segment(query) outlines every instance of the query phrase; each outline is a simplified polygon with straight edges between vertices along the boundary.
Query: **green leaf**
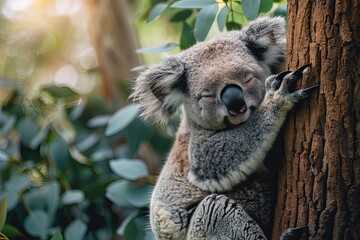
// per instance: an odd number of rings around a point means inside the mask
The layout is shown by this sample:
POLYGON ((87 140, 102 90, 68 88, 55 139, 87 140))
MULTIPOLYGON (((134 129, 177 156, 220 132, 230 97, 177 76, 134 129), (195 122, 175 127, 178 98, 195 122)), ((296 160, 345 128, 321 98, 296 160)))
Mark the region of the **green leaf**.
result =
POLYGON ((238 30, 242 28, 242 25, 236 22, 232 21, 228 22, 226 24, 226 29, 229 31, 234 30, 238 30))
POLYGON ((219 31, 222 31, 224 28, 226 23, 227 17, 228 11, 229 13, 229 8, 226 6, 224 6, 219 12, 217 16, 217 20, 219 31))
POLYGON ((14 192, 10 190, 6 191, 5 193, 7 200, 7 210, 10 211, 14 209, 18 204, 19 200, 19 194, 16 192, 14 192))
POLYGON ((100 137, 96 134, 90 134, 92 135, 87 135, 89 136, 80 142, 76 144, 77 149, 81 152, 84 152, 95 146, 100 140, 100 137))
POLYGON ((0 149, 0 161, 2 161, 6 162, 10 159, 9 158, 8 154, 3 151, 0 149))
MULTIPOLYGON (((23 236, 22 235, 21 232, 16 228, 10 225, 6 224, 5 225, 1 231, 2 233, 10 239, 14 238, 15 239, 19 239, 15 237, 23 236)), ((26 238, 24 237, 23 237, 24 239, 26 238)))
POLYGON ((62 204, 67 205, 75 204, 79 204, 84 201, 85 197, 85 195, 83 191, 79 190, 71 190, 64 192, 61 199, 62 204))
POLYGON ((119 132, 128 126, 138 115, 139 111, 139 107, 136 105, 129 105, 117 111, 110 119, 105 130, 105 134, 106 136, 110 136, 115 134, 119 132))
POLYGON ((211 5, 215 3, 215 0, 181 0, 176 2, 171 5, 171 8, 181 8, 198 9, 203 8, 209 5, 211 5))
POLYGON ((53 221, 57 210, 59 206, 60 198, 60 188, 58 182, 53 182, 38 188, 34 188, 30 191, 25 193, 24 196, 24 204, 28 210, 33 211, 39 210, 43 210, 47 212, 47 215, 50 222, 52 222, 53 221))
POLYGON ((31 145, 32 139, 33 141, 34 136, 36 136, 40 129, 38 125, 34 123, 35 122, 28 118, 22 118, 19 122, 17 126, 17 130, 19 133, 21 137, 21 142, 27 147, 33 149, 31 145))
POLYGON ((146 184, 142 186, 135 186, 134 184, 130 184, 131 188, 129 188, 127 194, 128 200, 134 208, 135 207, 139 208, 141 207, 145 207, 149 205, 150 201, 151 191, 152 193, 153 187, 150 185, 146 184))
POLYGON ((147 168, 144 162, 140 160, 134 159, 119 159, 115 160, 111 160, 110 163, 110 168, 117 174, 123 178, 124 178, 131 181, 147 176, 148 174, 147 168))
POLYGON ((48 127, 45 127, 40 129, 31 140, 29 144, 29 147, 32 149, 36 149, 40 144, 40 143, 44 141, 44 140, 48 135, 49 131, 48 127))
POLYGON ((285 4, 286 5, 282 5, 275 9, 275 11, 271 14, 274 16, 281 16, 286 18, 287 16, 287 5, 285 4))
POLYGON ((112 183, 107 187, 105 196, 114 203, 120 206, 125 207, 144 207, 148 205, 151 199, 149 198, 152 188, 150 185, 137 186, 126 180, 119 180, 112 183))
POLYGON ((157 4, 152 8, 150 13, 147 19, 147 21, 148 23, 152 21, 161 15, 166 9, 168 4, 166 3, 159 3, 157 4))
POLYGON ((71 157, 67 146, 63 139, 60 137, 58 137, 55 141, 50 144, 48 148, 48 155, 51 160, 55 162, 57 167, 61 170, 62 170, 66 167, 65 166, 69 164, 72 159, 71 157))
POLYGON ((60 231, 58 230, 56 231, 55 232, 52 236, 50 240, 63 240, 63 237, 60 231))
POLYGON ((36 210, 38 211, 33 211, 25 218, 24 222, 24 226, 27 232, 31 235, 36 237, 40 237, 41 239, 45 239, 47 235, 47 232, 49 221, 47 214, 44 211, 40 210, 36 210))
POLYGON ((127 226, 135 217, 139 215, 139 211, 137 210, 127 216, 122 222, 120 226, 116 231, 117 235, 122 236, 124 236, 125 232, 125 230, 127 226))
POLYGON ((5 224, 7 215, 7 199, 5 197, 1 197, 0 200, 0 233, 5 224))
POLYGON ((5 184, 5 188, 10 191, 15 192, 23 192, 23 191, 31 186, 31 184, 28 178, 27 174, 15 174, 11 176, 11 177, 5 184))
POLYGON ((259 12, 266 13, 270 11, 273 5, 273 1, 271 0, 261 0, 259 10, 259 12))
POLYGON ((188 23, 184 21, 183 24, 180 41, 180 47, 182 50, 190 47, 196 43, 196 38, 195 40, 193 29, 188 23))
POLYGON ((112 183, 106 188, 106 192, 105 195, 109 200, 118 205, 124 207, 130 207, 131 205, 127 198, 126 193, 128 188, 128 184, 129 182, 125 180, 119 180, 112 183))
POLYGON ((217 3, 213 4, 205 7, 200 10, 198 14, 196 19, 195 24, 194 34, 197 41, 203 41, 206 37, 214 21, 217 14, 218 8, 218 7, 217 3))
POLYGON ((178 12, 171 17, 170 20, 172 22, 184 21, 185 20, 189 17, 190 17, 193 11, 189 9, 184 9, 186 10, 181 10, 183 11, 178 12))
POLYGON ((174 49, 178 46, 176 43, 165 43, 160 45, 149 47, 138 49, 135 52, 139 54, 155 54, 159 53, 168 52, 174 49))
POLYGON ((260 0, 242 0, 241 3, 244 14, 248 20, 254 20, 257 16, 259 11, 260 5, 260 0))
POLYGON ((76 219, 68 225, 64 232, 64 234, 65 240, 83 240, 87 230, 87 226, 81 221, 82 220, 76 219))
POLYGON ((66 86, 49 85, 42 87, 41 92, 42 93, 43 91, 48 93, 54 97, 58 99, 64 98, 77 97, 80 95, 74 91, 70 88, 66 86))
POLYGON ((99 115, 101 116, 97 116, 91 119, 87 122, 87 126, 91 128, 102 127, 106 126, 108 122, 111 117, 111 115, 99 115))

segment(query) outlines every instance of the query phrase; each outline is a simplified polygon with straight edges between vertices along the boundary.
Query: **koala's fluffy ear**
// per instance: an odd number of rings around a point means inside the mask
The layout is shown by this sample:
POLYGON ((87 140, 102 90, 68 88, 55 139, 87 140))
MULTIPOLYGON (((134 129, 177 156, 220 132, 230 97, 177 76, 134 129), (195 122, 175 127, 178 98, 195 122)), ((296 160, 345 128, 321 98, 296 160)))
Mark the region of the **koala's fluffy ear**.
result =
POLYGON ((248 26, 242 30, 241 38, 245 43, 245 44, 258 61, 261 61, 268 65, 272 71, 280 65, 285 64, 286 44, 286 37, 285 20, 281 17, 261 17, 254 21, 250 22, 248 26))
POLYGON ((140 105, 141 111, 141 115, 144 119, 157 124, 166 124, 171 116, 181 104, 188 91, 184 66, 175 55, 164 59, 158 64, 152 66, 139 75, 136 81, 134 92, 131 97, 140 105))

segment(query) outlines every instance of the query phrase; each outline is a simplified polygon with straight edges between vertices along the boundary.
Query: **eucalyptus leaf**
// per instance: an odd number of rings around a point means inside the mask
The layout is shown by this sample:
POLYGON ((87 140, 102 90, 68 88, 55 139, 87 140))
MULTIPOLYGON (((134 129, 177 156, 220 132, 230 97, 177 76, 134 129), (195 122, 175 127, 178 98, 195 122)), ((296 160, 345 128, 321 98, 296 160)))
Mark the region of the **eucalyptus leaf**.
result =
MULTIPOLYGON (((0 132, 3 134, 8 134, 8 133, 14 126, 16 122, 16 118, 14 116, 10 116, 6 114, 7 115, 3 114, 4 115, 6 119, 1 119, 0 122, 0 126, 2 126, 0 132), (2 120, 4 121, 1 121, 2 120), (1 123, 2 122, 4 123, 1 123)), ((0 112, 0 116, 2 114, 1 110, 0 112)))
POLYGON ((117 159, 115 160, 111 160, 109 164, 110 164, 110 168, 117 174, 123 178, 127 179, 128 180, 136 180, 143 177, 147 176, 148 174, 147 168, 144 162, 140 160, 134 159, 117 159))
POLYGON ((0 161, 4 161, 5 162, 9 161, 9 155, 5 152, 0 149, 0 161))
POLYGON ((46 211, 50 224, 54 220, 55 214, 59 206, 60 198, 60 187, 58 182, 53 182, 45 185, 39 188, 34 188, 24 194, 24 204, 29 211, 34 211, 41 210, 46 211))
POLYGON ((282 5, 276 8, 272 14, 274 16, 281 16, 286 18, 287 16, 287 5, 285 4, 286 5, 282 5))
POLYGON ((168 52, 174 49, 178 46, 176 43, 164 43, 166 44, 162 44, 155 46, 138 49, 135 52, 139 54, 155 54, 159 53, 168 52))
POLYGON ((95 146, 100 140, 100 137, 96 134, 90 134, 90 135, 80 142, 76 144, 77 149, 81 152, 84 152, 95 146))
POLYGON ((60 137, 58 137, 55 141, 49 144, 48 151, 48 156, 51 160, 55 162, 56 166, 61 170, 63 170, 65 167, 72 159, 71 157, 67 146, 63 139, 60 137))
POLYGON ((6 224, 5 224, 1 231, 1 233, 2 233, 10 239, 18 239, 17 237, 23 236, 21 237, 24 237, 20 239, 25 239, 25 238, 18 229, 13 226, 6 224))
POLYGON ((0 233, 5 224, 7 215, 7 200, 4 195, 3 197, 0 197, 0 233))
POLYGON ((190 17, 193 11, 189 9, 184 9, 186 10, 183 10, 174 14, 170 19, 171 22, 177 22, 186 20, 189 16, 190 17))
POLYGON ((86 125, 91 128, 102 127, 106 126, 108 122, 111 117, 111 115, 99 115, 101 116, 97 116, 93 118, 89 119, 86 125))
POLYGON ((5 193, 7 200, 7 210, 10 211, 14 209, 18 204, 19 200, 19 194, 17 192, 9 191, 9 190, 5 192, 5 193))
POLYGON ((63 240, 63 237, 60 231, 58 230, 56 231, 55 232, 52 236, 50 240, 63 240))
POLYGON ((133 184, 129 185, 132 186, 128 189, 127 196, 128 200, 134 208, 135 207, 139 208, 141 207, 145 207, 149 205, 150 201, 151 191, 152 193, 153 188, 151 185, 147 184, 145 184, 141 186, 134 186, 133 184))
POLYGON ((31 140, 29 143, 29 147, 32 149, 36 149, 44 140, 48 135, 49 131, 48 127, 44 127, 40 129, 31 140))
POLYGON ((65 98, 73 97, 77 97, 80 95, 70 88, 66 86, 48 85, 41 88, 40 94, 42 94, 42 92, 45 92, 49 94, 58 99, 65 98))
POLYGON ((228 11, 229 13, 229 8, 226 6, 224 6, 219 12, 217 16, 217 20, 219 31, 222 31, 224 28, 226 24, 227 17, 228 11))
POLYGON ((112 183, 106 188, 106 192, 105 196, 111 201, 116 204, 123 207, 131 207, 131 204, 128 199, 127 194, 126 196, 129 186, 129 182, 125 180, 119 180, 112 183))
POLYGON ((129 105, 117 111, 110 119, 107 125, 105 130, 105 134, 106 136, 110 136, 115 134, 119 132, 128 126, 138 115, 139 111, 139 107, 136 105, 129 105))
POLYGON ((76 219, 67 226, 64 232, 64 234, 65 240, 83 240, 87 230, 87 226, 81 220, 77 219, 76 219))
POLYGON ((217 3, 213 4, 205 7, 200 10, 198 14, 196 19, 195 24, 194 34, 197 41, 204 41, 214 21, 218 11, 218 7, 217 3))
POLYGON ((85 195, 83 191, 79 190, 71 190, 64 192, 61 199, 62 204, 67 205, 75 204, 79 204, 84 201, 85 197, 85 195))
POLYGON ((270 11, 273 5, 273 0, 262 0, 260 1, 259 12, 266 13, 270 11))
POLYGON ((151 10, 149 15, 147 19, 147 22, 150 22, 154 20, 160 16, 166 9, 168 4, 166 3, 159 3, 155 5, 151 10))
POLYGON ((257 16, 259 11, 260 5, 260 0, 242 0, 241 3, 244 14, 248 20, 254 20, 257 16))
POLYGON ((17 130, 19 133, 21 137, 21 142, 27 147, 32 149, 31 147, 31 143, 34 137, 39 132, 40 128, 32 119, 27 118, 23 118, 18 122, 17 126, 17 130))
POLYGON ((196 40, 194 36, 194 32, 192 27, 185 21, 184 20, 183 24, 180 41, 180 47, 181 49, 185 49, 190 47, 196 43, 196 40))
POLYGON ((139 215, 139 210, 137 210, 133 212, 126 217, 122 222, 120 226, 116 231, 117 235, 122 236, 124 236, 125 232, 125 230, 127 226, 135 217, 139 215))
POLYGON ((210 5, 211 5, 215 3, 215 0, 182 0, 174 2, 171 6, 171 8, 180 8, 197 9, 203 8, 210 5))
POLYGON ((107 187, 106 192, 106 197, 113 202, 118 205, 124 207, 138 207, 136 208, 144 207, 148 205, 150 201, 150 197, 152 189, 152 185, 146 184, 139 186, 133 183, 126 180, 119 180, 112 183, 107 187))
POLYGON ((31 184, 28 178, 27 174, 13 174, 10 179, 6 182, 5 183, 5 188, 10 191, 15 192, 21 192, 30 187, 31 185, 31 184))
POLYGON ((31 235, 36 237, 40 237, 42 239, 46 239, 47 235, 47 232, 49 221, 47 214, 44 211, 40 210, 36 210, 38 211, 33 211, 29 213, 29 215, 25 218, 24 222, 24 226, 27 232, 31 235))

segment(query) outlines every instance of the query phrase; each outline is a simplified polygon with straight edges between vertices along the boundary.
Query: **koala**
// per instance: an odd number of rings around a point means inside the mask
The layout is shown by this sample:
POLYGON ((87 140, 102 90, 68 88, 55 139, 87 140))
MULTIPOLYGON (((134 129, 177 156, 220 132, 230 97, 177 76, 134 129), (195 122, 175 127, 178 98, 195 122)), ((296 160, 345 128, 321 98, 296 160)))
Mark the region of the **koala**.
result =
POLYGON ((282 18, 262 17, 250 23, 240 31, 227 32, 209 41, 198 43, 190 48, 179 53, 165 58, 159 63, 148 68, 137 77, 132 98, 140 105, 143 119, 158 124, 165 124, 181 105, 183 117, 177 131, 175 141, 153 191, 150 206, 150 225, 157 239, 265 239, 271 228, 273 199, 273 193, 269 171, 264 164, 264 159, 272 146, 288 113, 298 101, 307 97, 313 88, 294 90, 297 80, 301 78, 306 65, 293 72, 286 71, 276 75, 285 62, 285 24, 282 18))

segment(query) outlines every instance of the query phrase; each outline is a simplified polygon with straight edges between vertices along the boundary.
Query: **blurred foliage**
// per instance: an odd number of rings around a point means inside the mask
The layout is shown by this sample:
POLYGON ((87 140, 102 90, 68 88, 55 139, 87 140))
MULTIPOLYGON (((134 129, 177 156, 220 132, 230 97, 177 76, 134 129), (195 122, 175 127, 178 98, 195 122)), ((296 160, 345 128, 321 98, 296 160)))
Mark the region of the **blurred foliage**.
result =
MULTIPOLYGON (((148 204, 155 177, 146 162, 138 157, 142 144, 149 143, 159 156, 154 161, 162 163, 171 144, 171 137, 178 123, 178 118, 173 119, 167 131, 160 131, 143 123, 138 117, 138 106, 130 104, 120 110, 107 106, 94 89, 98 81, 95 53, 86 37, 86 27, 78 14, 83 5, 69 4, 64 6, 64 0, 42 1, 2 0, 0 4, 0 193, 0 239, 114 239, 121 235, 126 239, 153 239, 152 234, 148 230, 148 204), (38 14, 38 7, 50 9, 45 17, 38 14), (24 24, 29 18, 31 23, 24 24)), ((184 49, 207 38, 209 33, 240 28, 259 15, 267 14, 286 15, 283 1, 261 0, 230 0, 224 1, 204 0, 188 0, 168 1, 150 0, 145 4, 139 2, 134 6, 142 6, 140 16, 150 23, 162 17, 162 24, 168 24, 179 37, 177 44, 172 42, 137 50, 138 54, 167 52, 177 48, 184 49)), ((121 92, 127 92, 129 87, 122 84, 121 92)), ((144 21, 138 19, 140 25, 144 21)))

